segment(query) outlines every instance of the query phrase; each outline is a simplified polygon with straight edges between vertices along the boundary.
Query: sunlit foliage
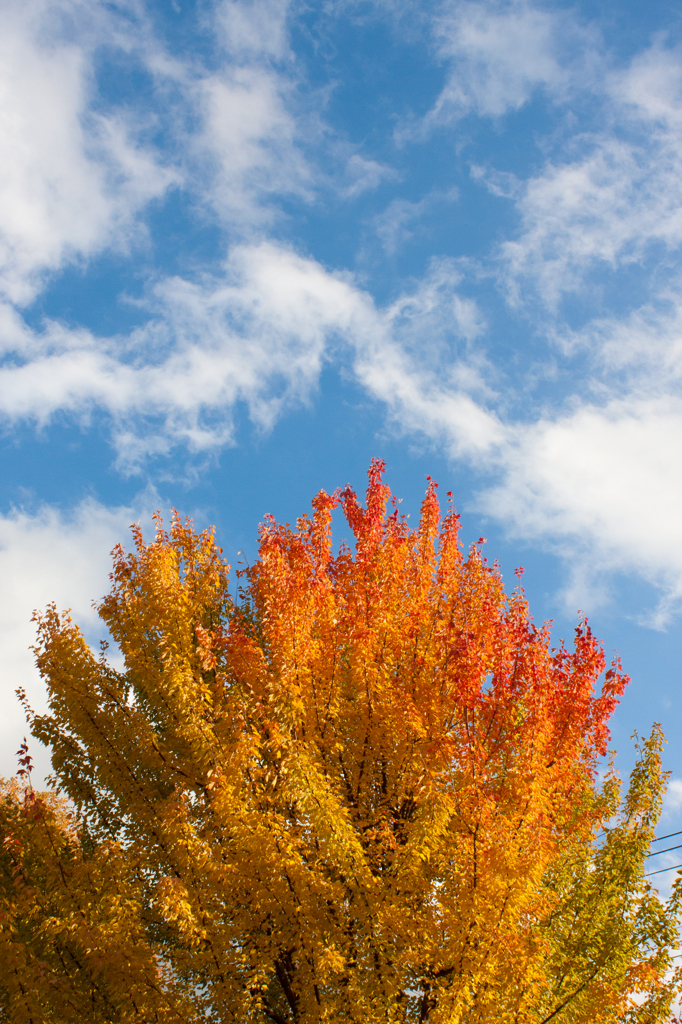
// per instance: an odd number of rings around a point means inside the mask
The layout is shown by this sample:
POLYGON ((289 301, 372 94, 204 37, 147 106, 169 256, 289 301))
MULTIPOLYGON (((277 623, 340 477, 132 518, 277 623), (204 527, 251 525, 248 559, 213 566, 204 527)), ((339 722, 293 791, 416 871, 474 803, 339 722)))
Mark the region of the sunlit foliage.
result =
POLYGON ((548 629, 533 626, 521 587, 507 595, 498 568, 487 563, 479 543, 463 555, 454 510, 441 517, 434 484, 429 485, 416 531, 401 516, 374 462, 364 508, 350 489, 314 498, 312 514, 291 528, 267 519, 261 530, 259 559, 240 574, 238 597, 230 598, 227 567, 212 536, 176 518, 147 545, 137 528, 133 552, 115 549, 111 591, 98 608, 125 660, 122 673, 92 653, 72 620, 50 608, 39 620, 38 664, 49 691, 49 714, 32 717, 33 734, 50 746, 60 798, 11 782, 2 793, 0 1019, 17 1024, 100 1022, 425 1022, 432 1024, 594 1024, 667 1022, 677 983, 672 971, 680 893, 664 906, 643 875, 664 786, 658 729, 644 745, 624 798, 613 771, 598 785, 597 768, 608 741, 607 723, 626 681, 616 663, 609 668, 585 621, 577 627, 573 650, 551 648, 548 629), (331 545, 332 515, 339 508, 353 534, 353 547, 331 545))

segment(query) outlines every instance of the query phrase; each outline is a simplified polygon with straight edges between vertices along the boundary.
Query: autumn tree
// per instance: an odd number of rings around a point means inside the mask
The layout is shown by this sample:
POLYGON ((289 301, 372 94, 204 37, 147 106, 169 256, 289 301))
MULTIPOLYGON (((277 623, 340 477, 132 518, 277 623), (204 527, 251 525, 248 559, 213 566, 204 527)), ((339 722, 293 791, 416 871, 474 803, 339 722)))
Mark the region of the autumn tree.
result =
POLYGON ((548 628, 533 625, 521 587, 506 594, 498 567, 487 563, 479 543, 463 554, 453 508, 441 519, 434 483, 427 489, 417 530, 410 529, 382 480, 382 463, 372 463, 364 508, 351 489, 319 495, 294 528, 265 519, 257 562, 240 573, 238 596, 230 597, 227 567, 210 531, 199 534, 177 517, 148 544, 135 527, 133 552, 115 548, 111 590, 98 609, 124 659, 122 672, 91 651, 71 618, 50 608, 38 620, 37 663, 49 690, 49 714, 31 716, 32 733, 51 748, 56 794, 38 794, 14 781, 5 786, 1 812, 0 1019, 18 1023, 200 1022, 507 1024, 652 1024, 669 1020, 679 976, 671 974, 681 893, 665 904, 643 876, 665 783, 658 728, 644 744, 625 795, 613 770, 598 784, 598 766, 606 751, 609 718, 627 681, 617 663, 609 668, 585 621, 576 627, 574 649, 552 648, 548 628), (355 541, 334 551, 331 529, 334 510, 341 509, 355 541))

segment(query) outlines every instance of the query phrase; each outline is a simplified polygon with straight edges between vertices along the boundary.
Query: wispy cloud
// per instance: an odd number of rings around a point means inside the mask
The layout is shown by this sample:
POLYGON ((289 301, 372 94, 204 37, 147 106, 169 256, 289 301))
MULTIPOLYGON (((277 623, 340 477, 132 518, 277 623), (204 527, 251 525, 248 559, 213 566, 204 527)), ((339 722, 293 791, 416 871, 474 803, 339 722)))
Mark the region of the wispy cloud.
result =
MULTIPOLYGON (((0 568, 5 585, 0 596, 0 657, 3 681, 3 712, 0 724, 0 775, 13 775, 17 768, 14 752, 21 736, 28 731, 21 708, 14 696, 14 688, 24 687, 35 710, 44 711, 46 695, 37 673, 30 647, 35 641, 35 626, 31 621, 33 610, 43 610, 53 600, 60 610, 70 608, 89 641, 95 644, 107 633, 91 604, 107 592, 111 549, 129 536, 129 525, 155 510, 155 494, 143 494, 133 507, 110 508, 88 499, 68 513, 46 504, 35 511, 17 509, 0 517, 0 568)), ((43 775, 50 769, 46 753, 37 743, 31 749, 38 776, 43 775)))
POLYGON ((90 104, 93 87, 92 49, 107 36, 106 29, 112 18, 105 8, 93 4, 88 11, 80 3, 28 4, 11 1, 3 8, 3 31, 0 40, 0 102, 6 112, 0 122, 0 147, 4 153, 0 170, 0 291, 13 302, 26 303, 33 298, 47 272, 55 271, 67 262, 90 256, 106 246, 124 246, 136 232, 136 215, 152 199, 160 196, 180 178, 177 172, 164 166, 135 135, 135 125, 120 112, 112 115, 94 111, 90 104), (73 39, 73 24, 84 17, 83 41, 73 39))
POLYGON ((215 208, 230 225, 250 227, 266 224, 278 216, 279 211, 269 200, 291 194, 311 198, 312 174, 297 142, 298 131, 295 118, 287 108, 285 93, 290 90, 289 80, 271 70, 258 67, 241 66, 207 77, 201 83, 199 89, 204 116, 203 130, 193 144, 202 147, 214 164, 207 185, 207 194, 215 208))
POLYGON ((287 21, 291 6, 290 0, 222 0, 216 6, 213 16, 220 45, 236 60, 242 62, 269 60, 281 60, 291 56, 287 21))
POLYGON ((484 117, 498 117, 519 109, 530 100, 536 90, 544 90, 555 100, 566 98, 579 81, 582 88, 587 85, 593 63, 594 32, 578 23, 571 12, 559 9, 549 10, 524 0, 479 3, 454 1, 442 4, 441 13, 433 20, 433 33, 439 57, 447 66, 446 83, 425 120, 423 128, 428 129, 457 120, 471 112, 484 117))
POLYGON ((128 337, 104 339, 51 322, 40 335, 30 331, 8 312, 7 360, 0 370, 0 412, 8 422, 28 419, 44 425, 59 411, 82 419, 95 408, 110 414, 120 467, 133 470, 146 455, 168 452, 178 445, 204 453, 234 441, 233 414, 237 403, 244 403, 255 426, 268 430, 289 406, 307 401, 316 387, 325 359, 354 364, 360 381, 379 399, 406 413, 414 429, 420 429, 413 401, 429 421, 428 434, 442 414, 452 422, 451 446, 489 446, 497 428, 491 415, 478 409, 468 394, 489 395, 483 376, 485 361, 475 344, 486 324, 474 300, 457 292, 462 278, 452 261, 435 261, 426 279, 382 310, 349 276, 330 273, 316 261, 270 243, 235 246, 221 272, 193 282, 173 277, 159 283, 148 298, 153 317, 128 337), (427 412, 432 400, 442 409, 437 415, 427 412), (421 393, 422 383, 434 378, 427 395, 421 393), (452 351, 452 343, 459 343, 460 353, 452 351))
POLYGON ((122 466, 145 453, 165 451, 180 443, 200 452, 233 441, 232 416, 236 402, 244 402, 255 425, 268 429, 289 403, 304 401, 317 382, 329 335, 349 332, 352 323, 371 314, 372 302, 343 280, 326 272, 320 265, 285 248, 266 243, 235 248, 220 274, 195 283, 175 278, 158 283, 149 300, 155 315, 128 338, 99 339, 89 332, 69 330, 53 322, 38 336, 12 321, 16 346, 14 360, 0 369, 0 408, 7 420, 31 419, 44 424, 60 409, 81 418, 97 407, 112 416, 122 466))
POLYGON ((445 193, 434 189, 417 201, 412 201, 402 198, 393 199, 384 210, 373 218, 371 224, 387 256, 394 256, 417 232, 427 230, 427 216, 439 204, 454 202, 459 198, 459 191, 454 188, 445 193))
POLYGON ((560 151, 546 163, 541 173, 528 179, 515 196, 522 227, 518 237, 504 241, 501 250, 511 294, 517 302, 528 288, 552 310, 563 295, 583 288, 594 269, 616 270, 626 265, 641 264, 657 252, 655 247, 677 251, 682 243, 682 53, 657 43, 635 56, 628 68, 604 71, 593 92, 599 121, 607 127, 570 134, 560 151))

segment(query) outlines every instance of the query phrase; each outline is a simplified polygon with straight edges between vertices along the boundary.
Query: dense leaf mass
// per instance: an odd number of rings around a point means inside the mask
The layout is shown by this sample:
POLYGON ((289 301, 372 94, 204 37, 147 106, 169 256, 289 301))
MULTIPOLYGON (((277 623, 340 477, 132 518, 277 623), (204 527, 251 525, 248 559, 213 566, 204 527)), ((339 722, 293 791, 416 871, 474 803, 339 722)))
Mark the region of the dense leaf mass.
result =
POLYGON ((122 673, 91 652, 74 623, 51 608, 39 620, 38 664, 49 689, 50 714, 32 717, 33 734, 51 746, 56 783, 68 801, 10 783, 1 805, 0 1018, 16 1024, 107 1022, 424 1022, 431 1024, 593 1024, 666 1022, 679 979, 671 974, 680 893, 664 906, 643 876, 663 789, 658 730, 643 746, 625 798, 613 773, 598 787, 597 766, 608 741, 607 722, 626 681, 617 664, 604 673, 604 654, 584 621, 576 630, 574 649, 551 649, 548 629, 533 626, 521 587, 507 596, 497 567, 486 562, 479 543, 463 556, 454 510, 441 517, 434 484, 429 485, 416 531, 402 518, 374 462, 364 508, 350 489, 318 496, 294 529, 265 520, 257 563, 241 573, 238 599, 230 599, 227 568, 210 532, 199 534, 177 518, 148 545, 136 529, 134 552, 115 549, 112 588, 99 610, 125 660, 122 673), (334 551, 331 530, 334 509, 342 510, 355 541, 334 551))

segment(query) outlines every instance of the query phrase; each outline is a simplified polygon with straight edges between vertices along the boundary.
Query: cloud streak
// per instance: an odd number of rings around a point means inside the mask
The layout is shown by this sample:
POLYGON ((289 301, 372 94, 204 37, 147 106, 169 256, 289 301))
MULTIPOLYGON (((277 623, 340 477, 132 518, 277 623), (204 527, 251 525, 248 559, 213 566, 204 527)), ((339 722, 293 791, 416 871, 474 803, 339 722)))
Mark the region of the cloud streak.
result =
MULTIPOLYGON (((484 328, 476 303, 458 294, 448 266, 438 265, 421 287, 382 310, 346 276, 329 273, 315 261, 270 243, 235 246, 220 278, 208 277, 198 284, 174 277, 157 284, 149 300, 157 315, 127 338, 105 339, 50 323, 42 335, 31 334, 14 319, 15 358, 0 370, 0 411, 8 421, 31 419, 44 426, 59 411, 82 417, 99 408, 112 416, 123 461, 134 434, 136 459, 148 446, 150 454, 179 443, 201 452, 234 441, 232 413, 237 403, 244 403, 255 426, 269 430, 287 407, 307 400, 316 386, 324 361, 349 355, 362 382, 391 404, 393 387, 407 388, 410 376, 419 377, 419 337, 427 333, 434 359, 452 331, 465 343, 475 340, 484 328)), ((451 379, 480 391, 483 384, 474 364, 463 360, 447 369, 451 379)))

